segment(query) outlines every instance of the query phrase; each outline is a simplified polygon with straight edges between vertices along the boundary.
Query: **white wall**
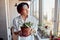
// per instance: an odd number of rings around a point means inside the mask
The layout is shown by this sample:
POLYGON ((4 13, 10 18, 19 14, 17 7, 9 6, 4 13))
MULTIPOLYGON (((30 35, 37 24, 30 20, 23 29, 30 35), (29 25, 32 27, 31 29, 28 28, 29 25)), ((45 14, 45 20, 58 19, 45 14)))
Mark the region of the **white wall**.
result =
POLYGON ((3 40, 7 40, 7 32, 6 21, 6 17, 5 6, 5 0, 0 0, 0 38, 3 38, 3 40))

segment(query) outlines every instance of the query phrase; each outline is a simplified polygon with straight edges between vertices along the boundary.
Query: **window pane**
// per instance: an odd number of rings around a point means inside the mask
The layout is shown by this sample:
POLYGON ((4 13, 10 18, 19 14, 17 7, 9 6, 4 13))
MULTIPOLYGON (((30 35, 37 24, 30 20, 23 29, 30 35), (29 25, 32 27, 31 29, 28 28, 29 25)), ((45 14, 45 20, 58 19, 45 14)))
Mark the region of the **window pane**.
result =
POLYGON ((54 20, 53 22, 54 18, 54 14, 55 4, 55 0, 42 0, 42 18, 43 22, 42 20, 44 26, 48 26, 49 30, 52 30, 53 32, 54 20))
POLYGON ((39 18, 39 0, 34 0, 34 4, 33 2, 34 6, 33 8, 34 10, 33 15, 37 18, 39 18))
POLYGON ((39 17, 39 0, 35 0, 34 3, 34 16, 35 14, 38 19, 39 17))
POLYGON ((59 13, 59 22, 58 31, 58 35, 60 35, 60 11, 59 13))
POLYGON ((58 36, 60 36, 60 0, 58 0, 58 9, 59 17, 58 20, 59 18, 58 24, 59 22, 58 31, 58 36))

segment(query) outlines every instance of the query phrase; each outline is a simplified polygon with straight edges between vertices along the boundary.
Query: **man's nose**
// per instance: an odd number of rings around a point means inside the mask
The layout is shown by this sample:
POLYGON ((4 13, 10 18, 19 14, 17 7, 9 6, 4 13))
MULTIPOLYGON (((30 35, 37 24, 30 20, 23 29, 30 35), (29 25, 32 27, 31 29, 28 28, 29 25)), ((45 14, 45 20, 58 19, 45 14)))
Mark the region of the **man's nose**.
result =
POLYGON ((26 11, 28 12, 28 8, 26 11))

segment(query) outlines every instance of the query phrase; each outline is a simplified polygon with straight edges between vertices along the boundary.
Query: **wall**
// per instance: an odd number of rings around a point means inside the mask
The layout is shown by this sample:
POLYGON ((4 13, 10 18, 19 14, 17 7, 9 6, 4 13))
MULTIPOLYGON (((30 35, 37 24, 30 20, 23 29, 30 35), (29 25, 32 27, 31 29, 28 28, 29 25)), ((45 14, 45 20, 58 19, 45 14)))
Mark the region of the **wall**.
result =
POLYGON ((7 40, 7 32, 6 21, 6 17, 5 6, 5 0, 0 0, 0 38, 4 38, 2 39, 7 40))

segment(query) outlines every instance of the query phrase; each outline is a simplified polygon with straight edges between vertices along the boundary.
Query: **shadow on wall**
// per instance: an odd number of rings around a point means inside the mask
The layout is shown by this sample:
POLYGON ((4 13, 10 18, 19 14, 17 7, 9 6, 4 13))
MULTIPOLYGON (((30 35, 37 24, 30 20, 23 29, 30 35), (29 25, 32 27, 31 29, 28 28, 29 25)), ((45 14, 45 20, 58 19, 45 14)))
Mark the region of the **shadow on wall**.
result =
POLYGON ((0 38, 0 40, 3 40, 3 38, 0 38))

